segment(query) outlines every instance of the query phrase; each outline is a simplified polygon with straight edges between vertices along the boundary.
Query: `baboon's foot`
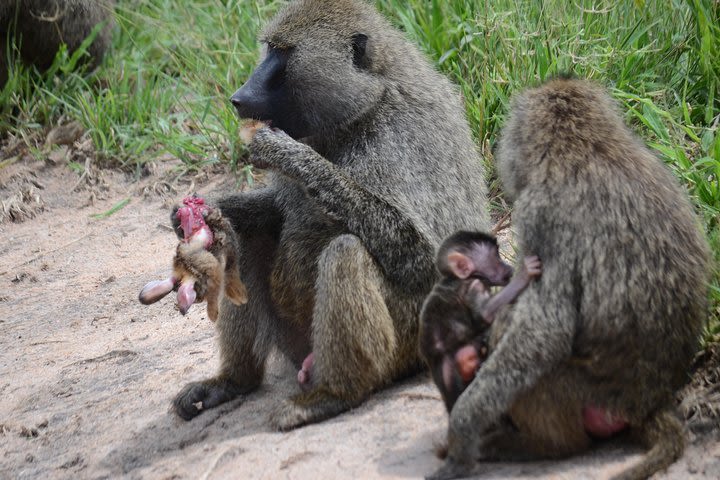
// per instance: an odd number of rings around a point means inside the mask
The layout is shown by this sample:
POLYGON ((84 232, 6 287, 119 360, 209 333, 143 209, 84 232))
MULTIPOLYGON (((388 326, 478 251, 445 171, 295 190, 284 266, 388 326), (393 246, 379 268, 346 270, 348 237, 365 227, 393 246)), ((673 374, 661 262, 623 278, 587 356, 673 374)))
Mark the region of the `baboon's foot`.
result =
POLYGON ((271 417, 271 422, 279 431, 288 431, 309 424, 318 422, 335 416, 350 409, 361 402, 352 402, 334 397, 320 392, 316 389, 311 391, 302 393, 289 400, 284 401, 276 408, 271 417))
POLYGON ((478 473, 478 466, 471 464, 463 464, 455 462, 449 459, 446 459, 445 463, 436 471, 432 474, 425 477, 428 480, 448 480, 467 477, 478 473))
POLYGON ((197 416, 203 411, 217 406, 233 399, 239 395, 243 390, 239 386, 228 380, 220 380, 213 378, 199 382, 195 382, 188 384, 178 393, 173 402, 174 409, 178 416, 187 421, 197 416))

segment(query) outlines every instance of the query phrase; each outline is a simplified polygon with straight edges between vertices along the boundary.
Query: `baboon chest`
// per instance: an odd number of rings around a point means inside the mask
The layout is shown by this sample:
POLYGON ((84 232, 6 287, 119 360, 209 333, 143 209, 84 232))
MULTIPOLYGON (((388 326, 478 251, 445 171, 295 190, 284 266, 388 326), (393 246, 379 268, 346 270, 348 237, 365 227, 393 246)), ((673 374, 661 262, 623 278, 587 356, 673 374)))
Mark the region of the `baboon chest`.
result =
POLYGON ((295 194, 285 204, 285 217, 271 279, 272 298, 281 317, 299 325, 305 325, 311 323, 315 297, 315 282, 317 275, 318 259, 324 249, 332 239, 342 233, 341 226, 328 217, 315 201, 305 196, 295 194))

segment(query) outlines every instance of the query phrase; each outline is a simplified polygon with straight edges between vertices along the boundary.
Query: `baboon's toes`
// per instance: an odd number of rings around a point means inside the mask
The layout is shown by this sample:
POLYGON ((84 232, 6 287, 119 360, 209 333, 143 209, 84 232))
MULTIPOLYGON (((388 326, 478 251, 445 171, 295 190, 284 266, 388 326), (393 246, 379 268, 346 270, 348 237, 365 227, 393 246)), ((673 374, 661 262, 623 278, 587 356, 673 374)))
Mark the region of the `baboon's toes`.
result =
POLYGON ((446 461, 437 471, 430 475, 425 477, 428 480, 448 480, 466 477, 472 474, 473 467, 456 463, 449 460, 446 461))
POLYGON ((302 426, 308 423, 308 417, 307 412, 304 408, 300 407, 291 401, 285 400, 277 407, 275 409, 271 417, 271 422, 275 428, 280 431, 288 431, 302 426))
POLYGON ((178 393, 173 402, 173 406, 176 413, 179 417, 187 421, 197 416, 204 410, 213 408, 234 398, 236 394, 222 384, 218 384, 214 383, 210 380, 205 382, 194 382, 187 385, 178 393))

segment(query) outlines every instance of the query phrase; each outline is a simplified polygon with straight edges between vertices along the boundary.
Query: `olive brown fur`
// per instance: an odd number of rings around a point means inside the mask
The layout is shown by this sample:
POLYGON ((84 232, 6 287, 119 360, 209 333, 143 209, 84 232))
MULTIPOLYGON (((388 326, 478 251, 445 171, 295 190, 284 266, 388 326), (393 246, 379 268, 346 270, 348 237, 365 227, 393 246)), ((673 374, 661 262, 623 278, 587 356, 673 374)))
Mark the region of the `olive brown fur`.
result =
POLYGON ((417 345, 419 308, 435 280, 434 253, 441 240, 459 228, 488 229, 488 220, 483 170, 469 130, 459 92, 448 80, 434 70, 428 60, 367 2, 343 0, 299 0, 284 7, 260 35, 265 52, 257 69, 231 100, 241 115, 271 122, 274 128, 260 128, 250 145, 252 162, 270 171, 267 187, 218 198, 214 203, 231 222, 239 244, 237 256, 241 277, 248 289, 248 303, 240 307, 222 299, 217 323, 221 360, 220 370, 215 377, 188 385, 175 399, 175 411, 186 420, 198 415, 197 402, 207 409, 258 387, 263 380, 268 353, 277 346, 298 368, 311 351, 314 355, 312 387, 283 402, 272 414, 273 425, 283 430, 331 417, 361 403, 372 391, 421 368, 417 345))
POLYGON ((590 440, 583 428, 582 408, 594 404, 628 421, 629 433, 649 449, 643 460, 616 478, 641 479, 663 469, 681 455, 685 441, 672 397, 685 382, 706 315, 709 249, 686 194, 662 162, 651 153, 623 122, 615 103, 601 87, 583 80, 557 79, 517 96, 502 134, 496 159, 507 196, 514 202, 513 221, 520 253, 539 255, 544 271, 492 327, 504 330, 472 383, 459 398, 450 415, 447 462, 430 478, 453 478, 488 468, 482 461, 565 456, 588 447, 590 440), (505 419, 510 409, 512 419, 524 418, 509 427, 505 419))

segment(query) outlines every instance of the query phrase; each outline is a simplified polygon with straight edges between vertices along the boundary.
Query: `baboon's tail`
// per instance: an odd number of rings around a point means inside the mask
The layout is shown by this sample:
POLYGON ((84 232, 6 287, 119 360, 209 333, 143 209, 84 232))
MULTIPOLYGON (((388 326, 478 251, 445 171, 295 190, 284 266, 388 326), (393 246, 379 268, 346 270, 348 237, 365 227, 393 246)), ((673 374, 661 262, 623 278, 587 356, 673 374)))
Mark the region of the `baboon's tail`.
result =
POLYGON ((685 441, 682 424, 674 408, 665 408, 657 411, 649 416, 641 427, 637 428, 635 434, 648 450, 643 459, 637 464, 631 467, 614 477, 613 480, 637 480, 646 479, 655 473, 665 469, 682 455, 685 445, 685 441))

